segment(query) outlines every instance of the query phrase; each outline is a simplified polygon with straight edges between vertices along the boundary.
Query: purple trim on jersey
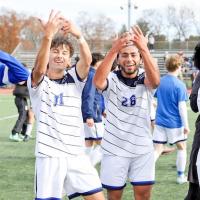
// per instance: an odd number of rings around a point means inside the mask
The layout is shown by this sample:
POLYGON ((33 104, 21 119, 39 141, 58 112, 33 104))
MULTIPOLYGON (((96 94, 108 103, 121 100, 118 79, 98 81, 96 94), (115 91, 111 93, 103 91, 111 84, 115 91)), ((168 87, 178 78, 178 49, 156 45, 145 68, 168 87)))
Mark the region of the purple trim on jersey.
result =
POLYGON ((61 198, 50 197, 48 198, 35 198, 35 200, 61 200, 61 198))
POLYGON ((134 186, 138 186, 151 185, 155 184, 155 181, 141 181, 137 182, 132 182, 130 183, 134 186))
POLYGON ((94 194, 102 191, 104 189, 100 188, 96 188, 96 189, 83 193, 75 193, 71 195, 68 196, 69 199, 72 199, 82 195, 82 196, 86 196, 94 194))
MULTIPOLYGON (((77 78, 80 82, 84 82, 84 78, 83 80, 79 75, 77 71, 77 66, 75 65, 73 65, 72 68, 75 67, 75 71, 77 78)), ((89 72, 88 71, 88 73, 89 73, 89 72)))
POLYGON ((102 137, 92 138, 94 137, 88 137, 90 138, 85 138, 85 140, 102 140, 102 137))
POLYGON ((109 81, 110 80, 106 79, 106 83, 107 81, 105 89, 102 90, 102 92, 106 91, 108 89, 109 85, 109 81))
POLYGON ((125 184, 122 186, 111 186, 103 184, 102 183, 103 188, 110 190, 122 190, 125 186, 126 188, 126 184, 125 184))
POLYGON ((187 138, 185 139, 179 140, 173 143, 168 143, 171 145, 175 144, 179 142, 182 142, 187 140, 187 138))
POLYGON ((168 142, 166 141, 159 141, 153 140, 153 143, 162 144, 166 144, 168 142))

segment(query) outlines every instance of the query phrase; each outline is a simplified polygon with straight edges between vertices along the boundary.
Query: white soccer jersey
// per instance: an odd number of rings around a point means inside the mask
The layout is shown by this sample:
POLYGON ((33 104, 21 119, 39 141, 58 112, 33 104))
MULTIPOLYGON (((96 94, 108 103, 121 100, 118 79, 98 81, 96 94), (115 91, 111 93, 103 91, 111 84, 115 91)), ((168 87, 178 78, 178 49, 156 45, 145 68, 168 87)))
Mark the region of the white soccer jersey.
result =
POLYGON ((102 147, 104 154, 110 154, 125 157, 135 157, 144 154, 153 150, 153 145, 152 140, 150 118, 150 113, 152 97, 152 91, 147 88, 144 84, 144 70, 139 68, 138 75, 133 79, 123 78, 120 71, 110 73, 108 80, 108 87, 103 93, 105 98, 106 104, 106 112, 107 114, 105 128, 105 133, 102 142, 102 147))
POLYGON ((82 135, 83 131, 83 123, 81 109, 81 95, 84 84, 77 77, 75 67, 67 71, 68 72, 60 82, 50 80, 46 75, 40 84, 35 88, 31 87, 31 76, 28 80, 28 85, 29 91, 34 113, 36 118, 37 133, 36 146, 36 156, 49 157, 65 157, 71 155, 75 155, 80 154, 84 152, 84 136, 82 135))

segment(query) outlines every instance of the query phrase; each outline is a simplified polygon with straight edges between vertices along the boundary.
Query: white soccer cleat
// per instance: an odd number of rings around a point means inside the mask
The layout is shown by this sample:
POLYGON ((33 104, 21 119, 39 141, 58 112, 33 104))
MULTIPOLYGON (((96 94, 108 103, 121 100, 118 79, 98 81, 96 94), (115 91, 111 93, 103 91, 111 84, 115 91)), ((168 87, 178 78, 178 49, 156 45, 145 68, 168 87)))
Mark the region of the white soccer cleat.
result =
POLYGON ((177 182, 178 184, 182 184, 187 183, 187 177, 184 175, 179 176, 177 178, 177 182))
POLYGON ((9 139, 16 142, 20 142, 24 140, 20 138, 18 133, 15 133, 13 136, 12 132, 9 137, 9 139))

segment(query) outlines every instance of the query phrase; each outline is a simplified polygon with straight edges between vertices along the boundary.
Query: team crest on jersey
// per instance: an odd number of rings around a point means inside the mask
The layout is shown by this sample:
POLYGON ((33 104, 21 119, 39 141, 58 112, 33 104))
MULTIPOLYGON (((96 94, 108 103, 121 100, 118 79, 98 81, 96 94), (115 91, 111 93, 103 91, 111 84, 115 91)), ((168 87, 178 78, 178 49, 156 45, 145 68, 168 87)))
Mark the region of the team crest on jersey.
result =
POLYGON ((58 94, 60 95, 54 95, 54 106, 60 106, 64 105, 63 98, 63 93, 58 94))

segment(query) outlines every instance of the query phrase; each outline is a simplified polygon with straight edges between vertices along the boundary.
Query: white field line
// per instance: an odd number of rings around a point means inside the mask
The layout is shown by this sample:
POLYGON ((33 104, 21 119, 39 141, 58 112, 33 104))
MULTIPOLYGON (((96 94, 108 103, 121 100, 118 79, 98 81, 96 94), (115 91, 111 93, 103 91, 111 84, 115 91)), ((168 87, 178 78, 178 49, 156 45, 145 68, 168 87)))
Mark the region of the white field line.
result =
POLYGON ((9 115, 11 116, 1 117, 0 120, 1 121, 8 119, 14 118, 18 116, 19 115, 9 115))

